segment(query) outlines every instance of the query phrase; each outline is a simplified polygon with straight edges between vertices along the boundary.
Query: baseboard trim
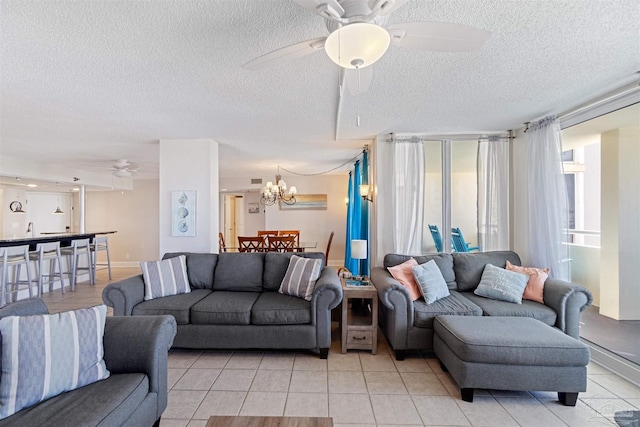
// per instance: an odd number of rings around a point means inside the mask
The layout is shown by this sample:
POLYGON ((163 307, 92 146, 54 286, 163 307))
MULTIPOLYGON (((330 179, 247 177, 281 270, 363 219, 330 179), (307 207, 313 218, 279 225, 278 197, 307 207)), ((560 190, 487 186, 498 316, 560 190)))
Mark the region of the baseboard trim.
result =
POLYGON ((630 382, 640 387, 640 366, 611 352, 608 350, 582 338, 580 340, 589 347, 591 352, 591 360, 595 363, 612 372, 620 376, 630 382))
POLYGON ((140 261, 112 261, 111 264, 112 267, 130 268, 135 267, 140 267, 140 261))

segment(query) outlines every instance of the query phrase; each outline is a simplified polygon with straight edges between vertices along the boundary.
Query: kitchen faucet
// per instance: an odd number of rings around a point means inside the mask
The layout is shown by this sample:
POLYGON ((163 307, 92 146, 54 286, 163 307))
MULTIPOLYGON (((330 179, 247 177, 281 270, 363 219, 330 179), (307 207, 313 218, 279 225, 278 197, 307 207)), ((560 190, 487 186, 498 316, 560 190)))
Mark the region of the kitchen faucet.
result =
POLYGON ((28 225, 28 229, 27 227, 26 233, 31 233, 31 237, 35 237, 35 231, 33 226, 33 222, 29 222, 28 225))

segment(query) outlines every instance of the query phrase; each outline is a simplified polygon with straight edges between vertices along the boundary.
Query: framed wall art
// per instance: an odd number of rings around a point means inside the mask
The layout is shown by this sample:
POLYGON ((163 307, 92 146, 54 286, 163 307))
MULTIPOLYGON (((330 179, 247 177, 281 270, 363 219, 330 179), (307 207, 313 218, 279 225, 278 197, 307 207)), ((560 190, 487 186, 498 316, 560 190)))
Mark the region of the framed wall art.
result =
POLYGON ((280 202, 279 205, 280 210, 327 210, 327 194, 300 194, 296 196, 296 203, 291 205, 280 202))
POLYGON ((192 190, 183 190, 179 191, 172 191, 171 196, 171 227, 172 236, 187 237, 191 237, 196 236, 196 191, 192 190))

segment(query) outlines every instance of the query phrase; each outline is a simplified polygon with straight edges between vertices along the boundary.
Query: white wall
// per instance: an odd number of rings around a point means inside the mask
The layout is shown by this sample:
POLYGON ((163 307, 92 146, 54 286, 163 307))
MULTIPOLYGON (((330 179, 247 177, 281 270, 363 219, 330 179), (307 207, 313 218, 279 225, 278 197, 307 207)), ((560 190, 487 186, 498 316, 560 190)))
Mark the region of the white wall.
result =
POLYGON ((168 252, 185 251, 210 253, 218 251, 219 214, 218 143, 209 139, 198 139, 196 140, 160 140, 159 173, 159 247, 159 257, 168 252), (171 192, 179 190, 195 190, 197 219, 196 226, 196 237, 171 236, 171 192))
POLYGON ((112 266, 138 266, 140 261, 157 260, 159 251, 159 182, 156 178, 151 180, 134 180, 133 191, 109 191, 87 192, 86 197, 86 223, 87 231, 103 231, 116 230, 117 233, 108 235, 112 266))
POLYGON ((601 150, 602 154, 601 194, 602 200, 601 238, 600 313, 618 320, 640 320, 640 288, 637 281, 640 276, 640 222, 638 218, 640 211, 640 154, 640 128, 622 128, 602 134, 601 150))
POLYGON ((330 251, 328 264, 339 266, 344 265, 346 226, 346 205, 344 200, 347 195, 348 175, 324 175, 307 177, 299 176, 286 176, 281 177, 286 181, 288 186, 295 185, 299 194, 327 194, 327 210, 280 210, 277 204, 265 207, 265 230, 300 229, 300 240, 306 242, 317 242, 317 248, 311 251, 325 252, 331 230, 335 233, 330 251))

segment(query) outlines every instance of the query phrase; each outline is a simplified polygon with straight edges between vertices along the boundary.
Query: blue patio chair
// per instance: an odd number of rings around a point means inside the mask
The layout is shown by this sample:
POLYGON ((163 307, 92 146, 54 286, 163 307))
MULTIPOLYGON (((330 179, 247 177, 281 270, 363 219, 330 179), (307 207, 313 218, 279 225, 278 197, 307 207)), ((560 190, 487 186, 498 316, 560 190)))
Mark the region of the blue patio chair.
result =
POLYGON ((437 225, 428 225, 429 230, 431 233, 437 252, 441 252, 443 244, 442 243, 442 239, 441 234, 437 225))
POLYGON ((479 246, 469 246, 469 242, 466 242, 459 228, 452 228, 451 233, 452 242, 455 252, 470 252, 475 250, 479 250, 479 246))

